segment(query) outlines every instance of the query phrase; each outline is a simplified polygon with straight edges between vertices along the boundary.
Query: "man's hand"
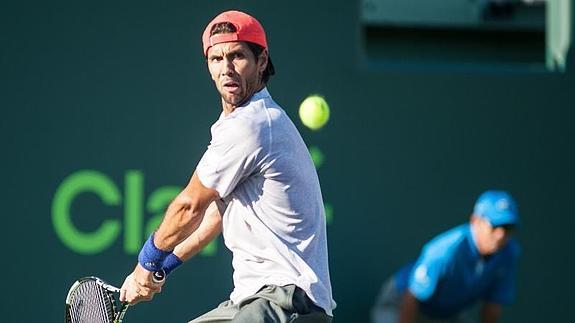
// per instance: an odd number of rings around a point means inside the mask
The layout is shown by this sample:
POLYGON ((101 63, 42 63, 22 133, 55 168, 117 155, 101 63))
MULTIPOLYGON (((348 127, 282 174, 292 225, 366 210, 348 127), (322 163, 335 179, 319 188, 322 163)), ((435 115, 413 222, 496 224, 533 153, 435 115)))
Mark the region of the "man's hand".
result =
POLYGON ((155 293, 159 293, 165 281, 159 282, 154 281, 153 277, 153 273, 145 269, 139 264, 137 264, 133 272, 127 276, 121 288, 120 295, 120 301, 129 303, 132 305, 142 301, 150 301, 153 297, 155 293))

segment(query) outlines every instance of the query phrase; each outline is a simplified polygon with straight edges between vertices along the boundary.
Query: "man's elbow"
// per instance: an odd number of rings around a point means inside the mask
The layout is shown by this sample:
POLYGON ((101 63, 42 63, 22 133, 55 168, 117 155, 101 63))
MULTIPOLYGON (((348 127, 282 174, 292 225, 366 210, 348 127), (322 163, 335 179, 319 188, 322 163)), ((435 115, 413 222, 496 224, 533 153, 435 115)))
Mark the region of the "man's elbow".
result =
POLYGON ((169 216, 169 221, 179 227, 186 227, 196 222, 200 221, 203 215, 203 211, 202 207, 199 202, 190 197, 182 195, 179 195, 172 203, 170 207, 173 211, 166 214, 169 216))

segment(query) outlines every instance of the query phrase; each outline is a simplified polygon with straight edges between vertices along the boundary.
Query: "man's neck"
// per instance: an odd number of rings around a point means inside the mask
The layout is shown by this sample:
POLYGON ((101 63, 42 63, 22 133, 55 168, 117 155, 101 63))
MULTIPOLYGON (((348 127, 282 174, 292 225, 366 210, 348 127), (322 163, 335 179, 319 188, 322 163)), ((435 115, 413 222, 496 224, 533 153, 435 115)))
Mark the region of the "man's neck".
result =
POLYGON ((265 88, 265 84, 261 84, 251 95, 247 96, 245 100, 235 105, 226 103, 222 97, 222 104, 224 115, 226 116, 232 113, 236 108, 241 106, 250 101, 253 96, 264 88, 265 88))

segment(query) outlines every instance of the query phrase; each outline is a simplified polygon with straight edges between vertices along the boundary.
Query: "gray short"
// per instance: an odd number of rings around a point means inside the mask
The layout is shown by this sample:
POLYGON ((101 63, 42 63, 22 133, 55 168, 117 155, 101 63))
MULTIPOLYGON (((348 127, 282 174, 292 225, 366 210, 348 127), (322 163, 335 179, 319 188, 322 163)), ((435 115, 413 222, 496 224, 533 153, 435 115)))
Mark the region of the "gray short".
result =
POLYGON ((248 323, 268 323, 277 322, 286 323, 290 322, 305 323, 330 323, 333 319, 326 314, 324 310, 313 303, 307 296, 303 290, 294 285, 279 286, 273 285, 266 285, 255 294, 247 298, 236 304, 229 300, 222 303, 216 308, 189 322, 190 323, 208 323, 225 322, 248 323))
MULTIPOLYGON (((372 323, 395 323, 399 322, 399 308, 400 308, 403 295, 398 292, 394 279, 390 278, 383 286, 381 291, 371 313, 372 319, 372 323)), ((454 317, 447 319, 434 319, 426 317, 421 313, 417 316, 416 323, 473 323, 477 322, 478 312, 477 307, 472 308, 464 311, 454 317)))

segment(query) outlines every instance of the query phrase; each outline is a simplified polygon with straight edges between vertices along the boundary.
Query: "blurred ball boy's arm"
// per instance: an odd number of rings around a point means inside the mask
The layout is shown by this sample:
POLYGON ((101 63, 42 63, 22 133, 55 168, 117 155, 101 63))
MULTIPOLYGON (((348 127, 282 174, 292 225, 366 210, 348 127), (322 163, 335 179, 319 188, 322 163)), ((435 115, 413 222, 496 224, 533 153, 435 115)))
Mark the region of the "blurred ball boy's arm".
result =
POLYGON ((413 294, 407 289, 403 295, 400 307, 399 316, 399 323, 411 323, 415 322, 416 317, 417 317, 419 309, 419 302, 413 294))
POLYGON ((481 312, 481 323, 493 323, 497 322, 501 314, 502 310, 502 306, 500 304, 487 302, 482 305, 481 312))

